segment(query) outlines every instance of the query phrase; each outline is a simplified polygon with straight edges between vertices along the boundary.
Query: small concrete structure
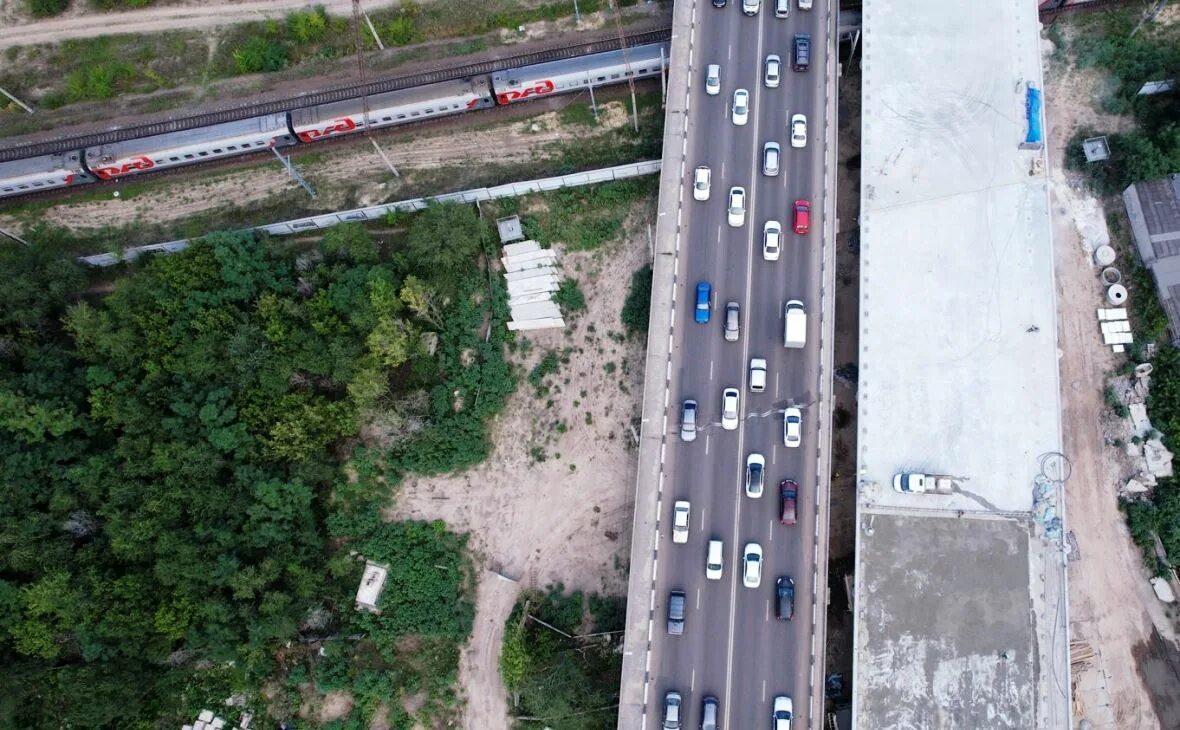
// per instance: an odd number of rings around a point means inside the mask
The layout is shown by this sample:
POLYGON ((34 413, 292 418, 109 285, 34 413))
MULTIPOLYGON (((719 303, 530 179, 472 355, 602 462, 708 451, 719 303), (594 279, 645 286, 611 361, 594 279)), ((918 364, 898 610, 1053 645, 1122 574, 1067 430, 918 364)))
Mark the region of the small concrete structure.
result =
POLYGON ((1108 142, 1106 136, 1100 136, 1086 139, 1082 142, 1083 150, 1087 162, 1092 163, 1109 159, 1110 154, 1108 142))
POLYGON ((502 244, 520 240, 524 238, 523 230, 520 221, 519 217, 514 215, 498 219, 496 222, 499 236, 502 244))
POLYGON ((358 588, 355 602, 357 610, 366 610, 379 615, 378 601, 388 574, 388 566, 366 560, 365 568, 358 588))
POLYGON ((1180 173, 1174 173, 1161 180, 1138 182, 1127 187, 1122 195, 1130 223, 1133 240, 1142 261, 1151 271, 1155 280, 1159 297, 1169 321, 1173 343, 1180 341, 1180 173))

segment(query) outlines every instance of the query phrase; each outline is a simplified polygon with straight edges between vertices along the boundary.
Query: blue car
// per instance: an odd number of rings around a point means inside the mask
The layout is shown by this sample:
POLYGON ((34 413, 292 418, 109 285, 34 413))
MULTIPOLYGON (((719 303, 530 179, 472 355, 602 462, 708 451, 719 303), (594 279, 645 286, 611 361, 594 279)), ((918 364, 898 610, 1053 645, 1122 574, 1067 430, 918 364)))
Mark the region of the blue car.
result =
POLYGON ((695 322, 704 324, 709 322, 711 311, 711 286, 709 282, 702 281, 698 283, 696 291, 696 302, 694 316, 695 322))

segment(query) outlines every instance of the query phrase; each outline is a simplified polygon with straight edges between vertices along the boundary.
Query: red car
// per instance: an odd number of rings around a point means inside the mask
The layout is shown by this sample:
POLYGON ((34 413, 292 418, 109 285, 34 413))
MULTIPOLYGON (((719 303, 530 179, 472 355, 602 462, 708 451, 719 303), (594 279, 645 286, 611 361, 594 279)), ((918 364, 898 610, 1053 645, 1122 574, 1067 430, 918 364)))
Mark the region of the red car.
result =
POLYGON ((806 234, 809 232, 810 218, 810 208, 809 201, 805 200, 796 200, 794 204, 794 232, 798 234, 806 234))
POLYGON ((798 486, 796 482, 789 480, 783 480, 780 484, 781 506, 781 515, 780 520, 783 525, 796 525, 796 509, 798 486))

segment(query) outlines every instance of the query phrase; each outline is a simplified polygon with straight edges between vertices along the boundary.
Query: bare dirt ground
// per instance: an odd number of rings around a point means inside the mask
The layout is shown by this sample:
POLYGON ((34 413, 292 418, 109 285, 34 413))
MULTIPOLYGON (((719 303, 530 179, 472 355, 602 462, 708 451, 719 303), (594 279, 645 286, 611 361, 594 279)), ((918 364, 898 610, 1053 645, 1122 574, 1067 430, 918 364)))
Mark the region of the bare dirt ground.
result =
POLYGON ((1131 540, 1117 502, 1116 486, 1130 474, 1112 440, 1127 437, 1122 424, 1111 421, 1104 398, 1105 377, 1123 361, 1102 344, 1094 313, 1103 300, 1097 269, 1092 263, 1092 249, 1108 240, 1103 204, 1086 192, 1078 175, 1064 171, 1064 145, 1081 124, 1110 131, 1125 128, 1127 121, 1098 113, 1105 82, 1095 71, 1068 67, 1060 56, 1046 60, 1047 112, 1052 182, 1051 193, 1059 313, 1060 368, 1066 453, 1073 467, 1066 487, 1068 524, 1080 548, 1080 560, 1070 562, 1071 641, 1087 641, 1097 653, 1092 666, 1074 673, 1074 720, 1088 719, 1096 727, 1139 728, 1180 728, 1180 680, 1168 656, 1176 653, 1174 625, 1149 586, 1140 553, 1131 540))
POLYGON ((623 239, 591 253, 559 253, 565 275, 579 279, 589 307, 572 322, 570 334, 556 330, 527 335, 532 344, 528 354, 518 349, 517 358, 526 374, 547 350, 566 354, 569 360, 550 378, 552 392, 542 396, 524 379, 493 428, 494 454, 482 465, 462 475, 412 480, 403 485, 388 518, 443 519, 454 529, 469 532, 479 571, 475 625, 460 662, 460 679, 466 701, 464 727, 470 730, 495 730, 508 727, 509 702, 499 676, 498 661, 502 629, 520 589, 560 582, 570 589, 617 595, 625 593, 636 460, 630 429, 641 408, 643 342, 636 340, 621 341, 619 315, 632 273, 648 260, 647 224, 654 220, 654 198, 635 204, 623 239))
MULTIPOLYGON (((353 204, 370 205, 396 199, 423 174, 435 173, 439 167, 520 162, 541 159, 553 153, 544 147, 570 138, 571 128, 562 124, 556 109, 583 100, 579 95, 548 100, 531 109, 534 115, 489 126, 487 117, 476 114, 450 121, 448 130, 391 131, 375 137, 403 177, 395 179, 371 145, 363 142, 315 148, 294 156, 293 160, 318 193, 314 210, 331 211, 353 204)), ((164 223, 226 208, 227 202, 239 208, 248 208, 298 190, 276 162, 267 161, 209 174, 195 170, 161 178, 135 197, 112 197, 80 203, 65 198, 42 213, 39 220, 81 232, 106 227, 164 223)), ((629 118, 621 101, 601 103, 601 121, 594 134, 628 124, 629 118)), ((0 213, 0 227, 24 230, 28 221, 17 215, 0 213)), ((451 188, 437 188, 432 193, 448 192, 451 188)), ((254 221, 259 225, 273 221, 254 221)))

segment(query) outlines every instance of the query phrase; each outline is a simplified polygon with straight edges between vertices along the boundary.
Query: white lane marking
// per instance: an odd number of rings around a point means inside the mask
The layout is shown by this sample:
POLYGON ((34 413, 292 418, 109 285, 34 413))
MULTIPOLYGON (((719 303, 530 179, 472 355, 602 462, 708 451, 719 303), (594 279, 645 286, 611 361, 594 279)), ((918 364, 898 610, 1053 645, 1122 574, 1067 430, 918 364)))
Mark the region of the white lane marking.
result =
POLYGON ((776 371, 775 378, 775 397, 777 400, 780 396, 780 373, 776 371))
POLYGON ((762 682, 762 689, 761 698, 762 702, 765 702, 767 697, 766 690, 766 681, 765 678, 762 682))
MULTIPOLYGON (((726 165, 725 161, 723 161, 721 167, 721 177, 724 181, 725 169, 725 165, 726 165)), ((720 231, 720 224, 718 227, 719 233, 720 231)))
POLYGON ((728 51, 727 60, 732 60, 733 54, 733 45, 728 46, 728 51))
POLYGON ((710 438, 709 434, 706 434, 705 443, 705 454, 708 455, 710 448, 710 438))
POLYGON ((696 591, 696 609, 699 610, 700 608, 700 600, 701 592, 699 587, 696 591))
POLYGON ((700 518, 700 529, 704 531, 705 523, 705 509, 699 510, 700 518))
POLYGON ((770 602, 771 601, 767 600, 764 621, 769 622, 770 620, 770 602))
POLYGON ((710 363, 709 374, 709 380, 712 381, 714 380, 714 367, 715 363, 711 359, 710 363))
POLYGON ((778 449, 777 445, 773 447, 772 448, 772 464, 777 464, 777 449, 778 449))
POLYGON ((769 522, 768 538, 768 542, 772 542, 773 540, 774 528, 774 524, 773 520, 769 522))
POLYGON ((690 681, 690 692, 695 690, 695 667, 692 671, 690 681))

